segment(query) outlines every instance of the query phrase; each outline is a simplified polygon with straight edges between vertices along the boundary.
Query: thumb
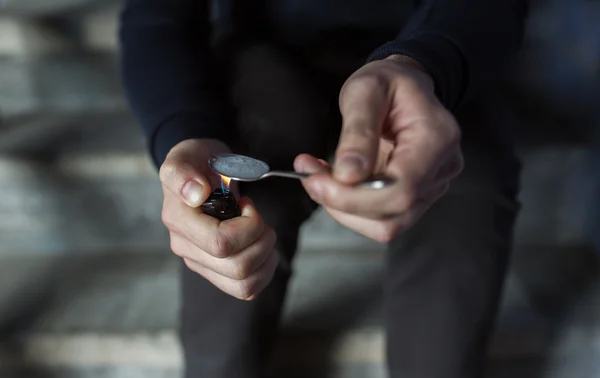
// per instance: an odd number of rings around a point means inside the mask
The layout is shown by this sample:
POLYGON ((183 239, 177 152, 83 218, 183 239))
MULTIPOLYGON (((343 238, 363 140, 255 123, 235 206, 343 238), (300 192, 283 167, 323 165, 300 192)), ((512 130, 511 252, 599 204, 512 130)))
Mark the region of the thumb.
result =
POLYGON ((375 80, 367 76, 360 76, 356 78, 350 78, 342 90, 340 96, 340 110, 343 118, 342 129, 333 168, 334 177, 338 180, 350 184, 354 184, 364 180, 371 175, 377 160, 379 142, 382 132, 384 120, 388 113, 389 103, 387 89, 380 84, 381 80, 375 80))
MULTIPOLYGON (((206 176, 197 167, 200 161, 196 159, 190 159, 190 155, 184 148, 178 149, 175 147, 169 154, 160 168, 159 173, 160 180, 163 188, 167 190, 179 198, 190 207, 197 207, 207 200, 211 192, 211 186, 206 176)), ((201 159, 204 157, 195 156, 201 159)), ((205 157, 204 161, 209 160, 205 157)))

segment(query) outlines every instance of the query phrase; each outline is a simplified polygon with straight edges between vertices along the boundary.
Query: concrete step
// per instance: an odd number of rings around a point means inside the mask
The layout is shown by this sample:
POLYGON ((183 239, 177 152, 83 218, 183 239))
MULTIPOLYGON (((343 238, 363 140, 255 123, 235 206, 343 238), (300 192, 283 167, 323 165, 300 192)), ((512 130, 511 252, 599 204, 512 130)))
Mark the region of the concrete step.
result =
MULTIPOLYGON (((181 352, 175 331, 178 303, 177 289, 179 261, 165 252, 139 257, 123 254, 99 255, 92 257, 66 257, 66 263, 38 285, 50 290, 37 292, 46 299, 44 308, 36 307, 31 318, 25 305, 19 310, 2 302, 0 308, 13 310, 12 315, 5 312, 3 324, 11 324, 10 329, 27 329, 11 338, 5 335, 0 344, 0 376, 44 376, 49 373, 77 377, 176 377, 181 371, 181 352)), ((319 251, 304 251, 297 262, 298 273, 292 286, 286 310, 284 336, 279 361, 287 361, 279 368, 288 372, 284 376, 300 367, 310 376, 384 378, 382 364, 382 335, 378 326, 379 292, 375 286, 381 269, 378 251, 337 251, 327 255, 319 251), (292 357, 302 343, 305 357, 299 360, 292 357), (323 364, 324 354, 311 353, 316 347, 327 352, 327 363, 323 364), (316 278, 324 283, 317 289, 311 284, 316 278), (356 303, 373 303, 365 309, 356 303), (348 274, 353 276, 353 283, 348 287, 348 274), (325 375, 325 370, 338 372, 325 375), (366 302, 371 295, 376 299, 366 302)), ((22 280, 22 271, 40 272, 51 259, 37 258, 19 258, 0 262, 1 288, 9 287, 13 289, 26 288, 20 295, 31 298, 31 286, 19 284, 7 285, 8 276, 22 280)))
MULTIPOLYGON (((181 369, 181 353, 176 334, 177 310, 179 304, 177 275, 180 264, 176 256, 158 252, 150 254, 138 255, 122 253, 5 258, 0 259, 0 335, 0 372, 3 377, 12 374, 53 372, 75 377, 141 376, 160 377, 179 373, 181 369)), ((296 272, 286 306, 281 340, 277 356, 282 374, 277 376, 306 377, 319 376, 346 378, 356 377, 375 378, 384 377, 384 336, 380 324, 382 263, 380 250, 368 249, 341 250, 303 249, 295 263, 296 272)), ((540 377, 593 377, 573 366, 593 366, 600 352, 598 336, 600 329, 600 281, 589 275, 583 290, 559 284, 575 301, 567 301, 562 324, 537 310, 518 270, 509 275, 497 332, 490 355, 492 377, 526 377, 523 373, 542 363, 563 370, 563 375, 545 375, 540 377)), ((547 274, 545 296, 557 291, 552 276, 547 274)), ((522 250, 521 255, 532 254, 522 250)))
POLYGON ((8 16, 5 8, 0 15, 0 56, 14 59, 35 58, 45 54, 68 50, 70 42, 54 29, 36 21, 20 19, 8 16))
POLYGON ((83 10, 94 10, 116 2, 115 0, 55 0, 51 1, 41 0, 3 0, 0 4, 3 4, 2 11, 5 15, 22 19, 38 18, 77 13, 83 10))
POLYGON ((92 51, 105 52, 109 53, 118 51, 118 23, 119 13, 121 8, 119 3, 114 3, 92 12, 87 13, 81 20, 80 24, 81 30, 81 34, 80 39, 85 46, 92 51))
MULTIPOLYGON (((115 250, 138 250, 168 248, 167 234, 160 220, 161 193, 156 171, 145 152, 145 141, 131 116, 125 111, 109 112, 63 112, 65 126, 54 122, 59 113, 50 113, 42 120, 35 116, 30 123, 18 118, 8 120, 4 137, 8 144, 4 146, 10 153, 0 157, 0 240, 0 255, 18 253, 62 253, 72 251, 115 250), (41 127, 45 132, 34 140, 28 137, 41 127), (55 133, 50 133, 49 123, 60 126, 55 133)), ((329 220, 323 213, 319 213, 309 227, 311 236, 302 241, 310 245, 350 245, 354 243, 369 246, 374 244, 329 220), (339 244, 339 238, 347 241, 339 244)))
POLYGON ((122 156, 141 155, 145 153, 146 143, 134 119, 128 110, 123 107, 110 110, 58 111, 40 111, 24 114, 5 117, 0 128, 0 156, 8 157, 13 156, 29 157, 34 159, 43 156, 58 156, 67 154, 90 157, 95 155, 108 156, 112 154, 117 157, 122 156))
POLYGON ((0 4, 0 57, 22 60, 38 60, 52 54, 80 52, 89 53, 108 53, 115 56, 118 48, 117 43, 118 16, 121 6, 121 0, 57 0, 49 2, 44 0, 2 0, 0 4))
POLYGON ((106 54, 97 54, 73 51, 62 51, 35 57, 16 58, 11 56, 0 56, 0 108, 4 116, 19 115, 25 113, 48 111, 52 112, 61 111, 65 112, 82 111, 97 112, 124 109, 126 105, 122 93, 122 87, 119 79, 117 59, 116 55, 106 54))
MULTIPOLYGON (((63 138, 65 148, 71 145, 72 152, 63 152, 60 143, 55 143, 39 158, 0 157, 0 240, 0 254, 23 253, 60 253, 69 251, 122 249, 141 250, 168 245, 166 232, 160 220, 161 194, 156 172, 142 148, 144 143, 134 126, 129 129, 123 128, 118 131, 119 138, 110 137, 99 127, 89 131, 95 138, 88 138, 82 130, 75 128, 63 138), (139 149, 127 150, 127 144, 137 145, 139 149), (107 146, 116 149, 112 152, 106 151, 107 146)), ((578 150, 538 151, 530 155, 525 168, 521 198, 523 206, 515 237, 519 244, 560 245, 580 245, 589 242, 586 219, 591 216, 589 204, 594 195, 585 166, 586 151, 578 150)), ((374 245, 367 240, 333 222, 327 215, 319 211, 305 227, 307 237, 301 241, 308 246, 374 245)))

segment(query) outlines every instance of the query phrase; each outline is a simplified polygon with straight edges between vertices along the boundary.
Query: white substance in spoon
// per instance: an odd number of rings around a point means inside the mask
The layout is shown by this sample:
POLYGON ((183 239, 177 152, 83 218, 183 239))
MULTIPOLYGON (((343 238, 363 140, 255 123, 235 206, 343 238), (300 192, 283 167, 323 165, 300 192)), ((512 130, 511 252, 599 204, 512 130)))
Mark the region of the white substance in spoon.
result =
POLYGON ((211 160, 211 166, 214 171, 221 175, 234 178, 243 179, 256 179, 269 172, 270 168, 265 162, 256 159, 241 155, 229 154, 215 155, 211 160))

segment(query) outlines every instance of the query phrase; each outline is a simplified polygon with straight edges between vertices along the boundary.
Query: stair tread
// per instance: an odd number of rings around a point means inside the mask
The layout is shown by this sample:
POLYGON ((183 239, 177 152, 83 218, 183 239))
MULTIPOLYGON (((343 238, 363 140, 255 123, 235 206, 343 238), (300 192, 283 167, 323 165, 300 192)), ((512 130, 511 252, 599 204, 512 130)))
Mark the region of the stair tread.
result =
MULTIPOLYGON (((179 259, 165 251, 164 254, 122 254, 95 256, 63 256, 62 260, 56 257, 3 258, 0 270, 1 301, 15 297, 15 291, 31 293, 33 283, 23 272, 33 273, 37 279, 37 293, 48 299, 38 318, 33 320, 30 330, 35 333, 66 334, 82 332, 103 333, 118 333, 155 332, 176 327, 177 320, 179 259)), ((361 249, 354 251, 343 250, 319 251, 300 251, 295 266, 295 272, 285 313, 284 326, 291 334, 308 332, 337 333, 346 329, 371 329, 380 327, 382 262, 380 249, 361 249)), ((506 331, 539 328, 544 321, 531 306, 517 281, 510 277, 500 323, 506 331)))
MULTIPOLYGON (((182 356, 177 336, 178 278, 179 260, 170 253, 147 252, 141 253, 120 253, 87 255, 0 257, 0 321, 0 325, 26 328, 21 358, 6 353, 7 337, 0 344, 0 372, 7 377, 26 361, 35 363, 57 373, 90 378, 129 376, 161 377, 180 374, 182 356)), ((299 252, 284 318, 282 336, 278 350, 278 360, 283 369, 294 372, 290 377, 383 378, 385 354, 383 329, 380 320, 381 304, 382 248, 358 248, 354 250, 330 250, 304 249, 299 252)), ((529 303, 530 296, 512 272, 507 283, 497 331, 491 350, 495 378, 515 376, 515 372, 531 371, 548 352, 562 356, 551 361, 555 367, 569 373, 594 363, 593 353, 599 353, 600 282, 592 283, 578 316, 572 316, 570 325, 557 336, 556 329, 529 303), (563 362, 565 358, 578 358, 578 364, 563 362)))

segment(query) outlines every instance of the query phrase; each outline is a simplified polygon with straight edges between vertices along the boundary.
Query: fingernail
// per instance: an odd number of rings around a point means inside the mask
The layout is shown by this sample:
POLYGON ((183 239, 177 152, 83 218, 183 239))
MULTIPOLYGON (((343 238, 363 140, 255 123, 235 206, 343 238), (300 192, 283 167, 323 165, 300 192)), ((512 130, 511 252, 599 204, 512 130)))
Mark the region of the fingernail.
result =
POLYGON ((295 168, 296 172, 301 173, 309 173, 307 172, 306 171, 306 166, 305 164, 301 162, 297 162, 296 164, 295 162, 295 168))
POLYGON ((337 175, 341 178, 350 178, 350 176, 357 174, 362 174, 366 169, 366 161, 362 156, 352 153, 342 155, 337 161, 334 168, 337 175))
POLYGON ((182 189, 182 194, 184 198, 188 205, 193 206, 198 206, 202 195, 203 186, 195 180, 191 180, 186 183, 182 189))

